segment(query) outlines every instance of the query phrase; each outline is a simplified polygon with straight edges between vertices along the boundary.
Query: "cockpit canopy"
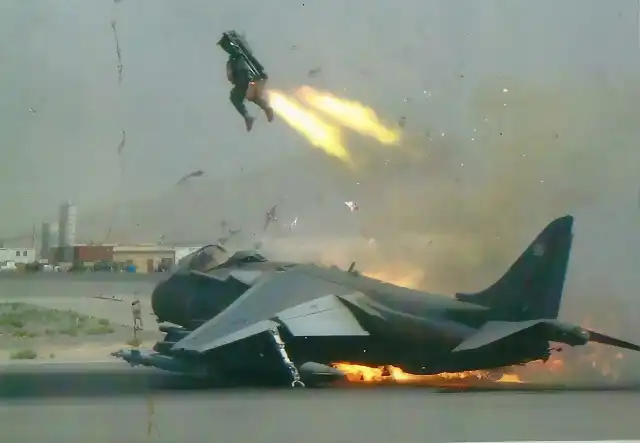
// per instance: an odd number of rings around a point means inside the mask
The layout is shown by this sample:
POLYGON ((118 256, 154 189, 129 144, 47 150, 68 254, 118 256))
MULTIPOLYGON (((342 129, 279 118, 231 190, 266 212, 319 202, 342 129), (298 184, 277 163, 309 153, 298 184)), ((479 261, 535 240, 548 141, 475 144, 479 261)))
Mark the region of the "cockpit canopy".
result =
POLYGON ((221 245, 209 245, 198 250, 184 257, 178 264, 178 272, 188 272, 192 271, 207 272, 214 268, 245 264, 266 262, 268 260, 262 255, 254 250, 239 251, 235 253, 230 257, 228 252, 221 245))
POLYGON ((194 271, 205 272, 225 262, 229 259, 229 253, 222 247, 218 245, 208 245, 186 256, 179 261, 178 266, 178 272, 185 272, 194 271))
POLYGON ((228 263, 232 264, 241 263, 256 263, 265 262, 268 260, 255 250, 246 250, 244 251, 239 251, 234 254, 229 258, 228 263))

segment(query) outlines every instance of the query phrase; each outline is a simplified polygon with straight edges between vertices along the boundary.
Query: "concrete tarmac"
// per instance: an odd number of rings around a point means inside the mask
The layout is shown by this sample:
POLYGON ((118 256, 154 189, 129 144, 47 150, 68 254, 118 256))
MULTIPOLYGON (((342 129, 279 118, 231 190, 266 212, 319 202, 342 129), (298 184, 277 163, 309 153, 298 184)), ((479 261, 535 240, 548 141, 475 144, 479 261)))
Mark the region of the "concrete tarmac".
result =
POLYGON ((81 297, 96 296, 101 294, 106 295, 136 294, 142 297, 149 296, 157 283, 169 277, 168 273, 135 274, 125 273, 90 272, 84 273, 64 273, 48 272, 34 273, 0 272, 0 300, 7 298, 28 298, 33 296, 44 297, 81 297))
POLYGON ((115 323, 129 325, 131 321, 131 302, 136 299, 141 300, 143 319, 145 324, 155 328, 155 318, 152 314, 150 299, 152 291, 159 282, 169 277, 168 273, 139 274, 98 272, 76 273, 22 273, 6 272, 0 274, 0 302, 20 302, 33 304, 52 309, 73 310, 87 315, 107 319, 115 323))
POLYGON ((264 442, 348 442, 359 443, 536 440, 615 440, 640 438, 639 392, 502 392, 446 393, 422 388, 338 389, 250 389, 188 390, 171 375, 142 368, 131 368, 117 362, 109 363, 96 362, 79 364, 32 364, 18 363, 0 367, 0 427, 3 441, 62 443, 164 442, 197 443, 212 441, 229 443, 264 442))

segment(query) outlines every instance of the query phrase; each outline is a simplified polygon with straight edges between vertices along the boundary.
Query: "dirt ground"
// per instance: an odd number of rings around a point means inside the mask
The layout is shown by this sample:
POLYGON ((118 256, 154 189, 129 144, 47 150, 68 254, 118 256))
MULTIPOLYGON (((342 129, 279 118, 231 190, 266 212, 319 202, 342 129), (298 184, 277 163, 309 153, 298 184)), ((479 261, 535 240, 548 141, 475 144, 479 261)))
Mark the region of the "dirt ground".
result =
POLYGON ((141 300, 144 331, 137 331, 137 339, 133 339, 133 315, 131 311, 132 296, 109 300, 86 297, 29 297, 25 302, 7 299, 0 300, 0 362, 32 360, 63 361, 91 361, 111 359, 110 353, 121 348, 138 344, 142 348, 151 347, 155 341, 161 337, 150 309, 149 300, 141 300))

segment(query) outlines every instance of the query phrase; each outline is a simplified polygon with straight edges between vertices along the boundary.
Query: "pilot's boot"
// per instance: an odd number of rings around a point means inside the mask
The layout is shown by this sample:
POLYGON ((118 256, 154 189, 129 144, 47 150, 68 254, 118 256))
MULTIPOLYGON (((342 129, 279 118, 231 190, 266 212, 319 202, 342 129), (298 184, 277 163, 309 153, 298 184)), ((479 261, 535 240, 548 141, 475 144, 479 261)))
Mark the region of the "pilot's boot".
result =
POLYGON ((268 122, 272 122, 274 119, 274 112, 273 108, 269 105, 268 101, 261 97, 257 97, 252 101, 263 110, 267 118, 268 122))
POLYGON ((250 132, 252 129, 255 119, 255 118, 249 115, 246 115, 244 118, 247 131, 248 132, 250 132))
POLYGON ((265 108, 264 111, 267 118, 268 122, 272 122, 274 119, 274 112, 273 108, 269 106, 270 107, 265 108))

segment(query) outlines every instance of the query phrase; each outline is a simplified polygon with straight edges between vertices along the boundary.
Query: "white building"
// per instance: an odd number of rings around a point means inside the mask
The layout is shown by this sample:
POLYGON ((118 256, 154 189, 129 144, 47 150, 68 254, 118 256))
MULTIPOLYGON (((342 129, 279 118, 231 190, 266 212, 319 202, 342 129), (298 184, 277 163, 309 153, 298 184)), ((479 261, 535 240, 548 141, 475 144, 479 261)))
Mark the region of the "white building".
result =
POLYGON ((31 263, 36 261, 36 253, 35 248, 0 248, 0 263, 4 263, 10 261, 16 263, 31 263))

